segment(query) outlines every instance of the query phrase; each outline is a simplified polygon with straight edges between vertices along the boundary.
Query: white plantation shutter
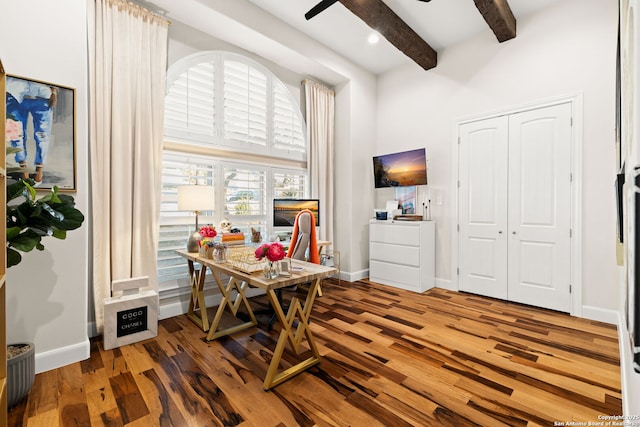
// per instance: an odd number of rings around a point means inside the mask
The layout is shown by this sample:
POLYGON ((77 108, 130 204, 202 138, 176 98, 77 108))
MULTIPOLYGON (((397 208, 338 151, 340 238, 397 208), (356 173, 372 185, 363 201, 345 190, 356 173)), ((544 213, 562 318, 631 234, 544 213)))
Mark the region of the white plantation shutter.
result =
POLYGON ((255 215, 264 216, 266 213, 265 201, 266 183, 266 172, 265 168, 259 168, 255 166, 243 165, 230 165, 224 164, 223 169, 225 184, 225 194, 227 202, 225 209, 225 215, 255 215), (240 207, 232 201, 241 201, 244 206, 240 207))
POLYGON ((267 76, 255 68, 245 63, 233 60, 224 60, 224 119, 225 139, 264 146, 267 146, 267 76))
POLYGON ((193 66, 180 75, 171 85, 165 98, 165 133, 173 135, 181 135, 191 139, 206 142, 212 142, 216 132, 215 98, 216 94, 215 85, 215 63, 212 59, 193 66))
POLYGON ((273 87, 273 141, 274 147, 278 149, 295 151, 302 153, 306 152, 306 143, 304 130, 303 128, 304 124, 300 110, 292 101, 291 95, 280 82, 274 82, 273 87))
MULTIPOLYGON (((193 212, 180 211, 177 207, 177 186, 194 184, 201 185, 214 185, 215 168, 213 159, 201 157, 186 156, 182 154, 168 152, 164 152, 163 157, 160 228, 158 255, 158 279, 160 283, 186 275, 186 265, 183 258, 175 254, 175 249, 184 249, 188 238, 195 230, 195 217, 193 212)), ((214 212, 200 212, 199 219, 200 224, 210 223, 214 212)))
POLYGON ((299 171, 274 170, 272 176, 273 186, 273 198, 305 198, 305 196, 308 192, 307 187, 307 177, 306 173, 302 173, 299 171))

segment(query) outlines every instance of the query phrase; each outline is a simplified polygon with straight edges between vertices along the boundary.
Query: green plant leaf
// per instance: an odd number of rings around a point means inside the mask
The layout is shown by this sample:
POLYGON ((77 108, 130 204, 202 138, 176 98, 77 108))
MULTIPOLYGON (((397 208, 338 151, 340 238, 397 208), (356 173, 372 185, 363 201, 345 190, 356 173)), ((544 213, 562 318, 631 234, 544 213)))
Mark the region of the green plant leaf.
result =
POLYGON ((10 267, 16 265, 20 263, 22 259, 22 257, 20 253, 14 249, 8 247, 7 252, 7 267, 10 267))
POLYGON ((21 229, 20 227, 11 227, 6 229, 7 239, 8 240, 10 240, 17 236, 20 233, 21 229))
POLYGON ((52 236, 61 240, 65 240, 66 238, 66 230, 56 229, 54 229, 53 232, 52 236))
POLYGON ((49 236, 61 239, 66 239, 67 231, 79 228, 84 221, 84 216, 75 206, 74 197, 64 194, 59 194, 57 186, 38 199, 33 179, 20 179, 7 185, 6 190, 7 199, 6 216, 7 262, 8 267, 19 264, 23 258, 20 252, 28 252, 34 249, 43 250, 42 238, 49 236))
POLYGON ((29 229, 14 237, 8 242, 8 246, 14 248, 23 252, 29 252, 40 243, 41 236, 30 229, 29 229))

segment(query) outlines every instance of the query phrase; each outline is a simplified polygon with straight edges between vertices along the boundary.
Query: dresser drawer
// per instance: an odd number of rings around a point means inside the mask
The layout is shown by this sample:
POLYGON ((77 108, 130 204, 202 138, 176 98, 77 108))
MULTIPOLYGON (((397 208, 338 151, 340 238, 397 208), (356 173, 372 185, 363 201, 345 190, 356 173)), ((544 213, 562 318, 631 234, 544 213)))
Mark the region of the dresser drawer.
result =
POLYGON ((416 267, 394 264, 372 260, 370 262, 370 280, 379 283, 387 284, 409 290, 421 292, 420 279, 420 269, 416 267))
POLYGON ((420 248, 415 246, 405 246, 376 242, 372 241, 370 244, 370 259, 412 266, 416 267, 420 267, 420 248))
POLYGON ((420 242, 420 227, 407 225, 387 224, 370 224, 370 242, 381 242, 393 244, 412 246, 419 246, 420 242))

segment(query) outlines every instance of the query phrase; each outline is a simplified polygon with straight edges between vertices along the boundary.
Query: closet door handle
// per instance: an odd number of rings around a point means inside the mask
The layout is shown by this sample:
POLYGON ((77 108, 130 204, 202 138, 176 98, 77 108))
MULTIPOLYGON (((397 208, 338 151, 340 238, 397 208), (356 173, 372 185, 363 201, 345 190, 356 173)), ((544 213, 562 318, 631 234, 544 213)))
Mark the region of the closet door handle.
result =
POLYGON ((512 234, 515 235, 517 234, 516 231, 512 231, 512 234))
POLYGON ((502 233, 501 229, 499 232, 498 230, 498 234, 502 234, 502 233))

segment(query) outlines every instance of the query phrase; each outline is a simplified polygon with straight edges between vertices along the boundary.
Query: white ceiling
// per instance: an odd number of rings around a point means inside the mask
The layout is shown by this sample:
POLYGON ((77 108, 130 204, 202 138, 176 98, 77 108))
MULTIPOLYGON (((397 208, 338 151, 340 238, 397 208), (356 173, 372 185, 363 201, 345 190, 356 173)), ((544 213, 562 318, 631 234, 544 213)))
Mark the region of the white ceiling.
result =
MULTIPOLYGON (((165 16, 174 23, 171 29, 174 35, 185 40, 194 40, 196 30, 257 54, 292 71, 313 76, 331 85, 345 80, 345 63, 352 63, 374 74, 379 74, 412 61, 382 37, 376 45, 371 45, 366 40, 373 30, 338 2, 307 22, 303 15, 321 0, 180 0, 132 0, 155 12, 165 16), (319 50, 308 41, 314 40, 323 48, 319 50), (333 58, 326 54, 322 49, 332 52, 333 58)), ((476 8, 473 0, 433 0, 427 3, 415 0, 382 0, 420 36, 436 50, 440 52, 444 49, 480 33, 488 34, 495 39, 488 26, 476 8)), ((562 0, 507 0, 517 20, 531 13, 562 0)))
MULTIPOLYGON (((303 15, 321 0, 248 0, 252 3, 364 68, 375 74, 379 74, 411 60, 383 38, 377 45, 368 44, 367 38, 373 30, 338 2, 307 22, 303 15)), ((433 0, 427 3, 415 0, 384 0, 385 3, 419 35, 437 51, 446 48, 483 31, 491 31, 476 8, 473 0, 433 0)), ((561 0, 507 0, 517 19, 561 0)))

